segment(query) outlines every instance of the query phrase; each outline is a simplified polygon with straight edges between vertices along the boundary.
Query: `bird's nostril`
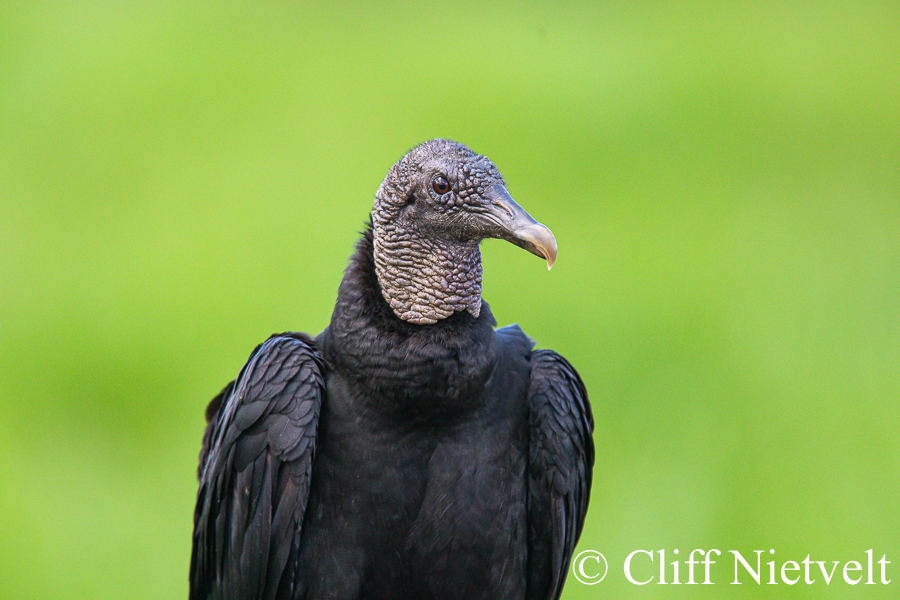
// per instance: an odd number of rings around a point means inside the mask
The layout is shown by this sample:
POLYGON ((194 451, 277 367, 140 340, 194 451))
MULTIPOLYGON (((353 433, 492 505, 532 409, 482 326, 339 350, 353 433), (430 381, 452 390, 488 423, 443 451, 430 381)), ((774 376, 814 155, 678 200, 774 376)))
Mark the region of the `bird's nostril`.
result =
POLYGON ((498 200, 492 200, 491 202, 493 206, 494 205, 500 206, 507 212, 510 217, 513 217, 513 213, 509 206, 508 206, 504 203, 498 200))

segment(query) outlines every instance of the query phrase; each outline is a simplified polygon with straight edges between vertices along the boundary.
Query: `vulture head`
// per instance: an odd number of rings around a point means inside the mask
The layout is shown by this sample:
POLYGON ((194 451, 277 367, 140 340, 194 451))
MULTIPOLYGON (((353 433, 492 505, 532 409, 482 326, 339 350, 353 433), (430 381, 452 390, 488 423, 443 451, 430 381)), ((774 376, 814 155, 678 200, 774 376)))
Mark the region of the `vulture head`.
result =
POLYGON ((557 253, 556 239, 548 228, 535 220, 512 199, 498 170, 490 160, 455 142, 437 139, 420 144, 393 166, 376 194, 372 215, 376 274, 382 294, 398 317, 414 324, 433 324, 459 311, 466 311, 478 318, 481 306, 482 270, 479 243, 486 238, 505 239, 546 260, 551 268, 557 253))

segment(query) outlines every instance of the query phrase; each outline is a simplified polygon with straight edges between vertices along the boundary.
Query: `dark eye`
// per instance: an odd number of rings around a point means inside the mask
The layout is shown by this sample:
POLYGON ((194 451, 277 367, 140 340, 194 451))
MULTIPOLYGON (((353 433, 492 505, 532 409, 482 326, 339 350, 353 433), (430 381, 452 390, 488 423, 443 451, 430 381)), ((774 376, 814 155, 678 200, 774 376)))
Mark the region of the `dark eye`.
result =
POLYGON ((443 195, 450 191, 450 185, 446 178, 442 176, 438 176, 433 180, 432 185, 433 190, 439 195, 443 195))

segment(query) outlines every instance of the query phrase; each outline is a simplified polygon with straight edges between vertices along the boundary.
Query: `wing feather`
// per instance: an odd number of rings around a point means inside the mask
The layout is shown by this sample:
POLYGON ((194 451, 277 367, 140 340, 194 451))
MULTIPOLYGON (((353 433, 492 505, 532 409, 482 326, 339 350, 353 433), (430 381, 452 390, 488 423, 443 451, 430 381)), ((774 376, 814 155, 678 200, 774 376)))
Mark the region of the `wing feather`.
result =
POLYGON ((236 380, 227 386, 212 402, 207 412, 208 423, 200 456, 198 497, 195 511, 193 545, 190 577, 190 600, 233 598, 267 600, 293 583, 288 564, 298 541, 309 491, 311 468, 315 450, 318 418, 324 394, 324 363, 310 338, 301 334, 281 334, 271 338, 255 349, 236 380))
POLYGON ((537 350, 530 355, 531 373, 529 392, 529 465, 528 488, 529 542, 529 600, 555 600, 560 597, 574 548, 581 533, 588 505, 594 459, 593 420, 587 393, 581 378, 569 362, 556 353, 548 350, 537 350))

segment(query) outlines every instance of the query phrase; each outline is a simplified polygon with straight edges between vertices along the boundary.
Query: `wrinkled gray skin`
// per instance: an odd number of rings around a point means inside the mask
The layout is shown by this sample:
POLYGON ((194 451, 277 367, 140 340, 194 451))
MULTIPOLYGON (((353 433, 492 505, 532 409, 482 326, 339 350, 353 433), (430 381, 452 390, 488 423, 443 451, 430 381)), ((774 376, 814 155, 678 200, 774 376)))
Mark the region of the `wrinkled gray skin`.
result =
POLYGON ((393 166, 376 194, 372 215, 376 272, 383 296, 398 317, 415 324, 432 324, 464 309, 477 318, 481 309, 482 269, 479 242, 489 237, 506 239, 553 263, 556 253, 556 243, 548 229, 535 221, 511 199, 507 191, 502 176, 491 161, 460 144, 438 138, 419 145, 393 166), (449 192, 440 195, 434 188, 434 181, 443 176, 450 185, 449 192))

